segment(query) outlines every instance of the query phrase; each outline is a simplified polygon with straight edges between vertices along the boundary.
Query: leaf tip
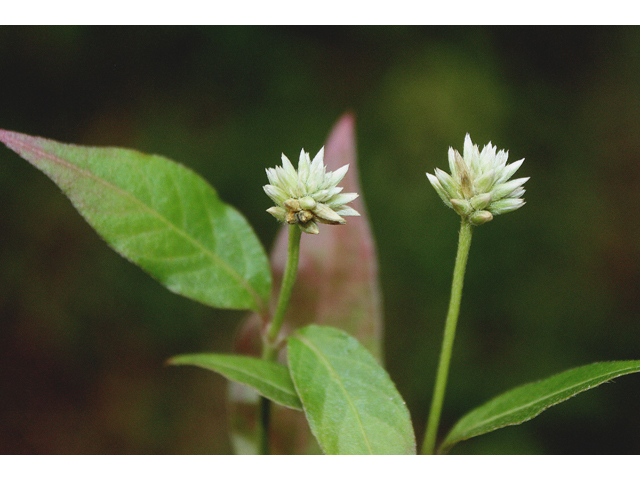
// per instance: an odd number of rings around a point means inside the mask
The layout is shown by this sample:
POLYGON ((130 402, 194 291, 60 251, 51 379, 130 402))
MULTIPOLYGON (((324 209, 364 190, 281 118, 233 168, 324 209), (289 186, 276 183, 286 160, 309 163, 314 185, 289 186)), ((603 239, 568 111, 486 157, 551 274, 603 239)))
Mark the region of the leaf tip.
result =
POLYGON ((181 355, 177 355, 179 356, 174 356, 169 358, 165 360, 163 365, 166 366, 180 366, 185 364, 183 357, 185 356, 181 355))

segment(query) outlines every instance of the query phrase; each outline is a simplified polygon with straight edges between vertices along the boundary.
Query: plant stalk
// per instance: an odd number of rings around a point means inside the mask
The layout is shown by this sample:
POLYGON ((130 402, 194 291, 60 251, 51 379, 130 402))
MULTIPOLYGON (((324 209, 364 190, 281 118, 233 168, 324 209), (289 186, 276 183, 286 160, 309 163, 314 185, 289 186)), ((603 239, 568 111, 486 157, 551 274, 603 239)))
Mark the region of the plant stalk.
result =
MULTIPOLYGON (((283 276, 277 305, 275 313, 271 322, 267 325, 266 332, 263 338, 263 344, 262 359, 270 361, 276 361, 278 350, 278 336, 284 320, 284 316, 289 305, 293 287, 296 277, 299 259, 300 243, 302 231, 296 224, 290 224, 289 229, 287 259, 283 276)), ((270 454, 269 441, 270 415, 271 405, 268 399, 260 397, 260 413, 259 446, 261 454, 270 454)))
POLYGON ((464 217, 461 223, 456 260, 454 268, 449 308, 446 320, 440 357, 428 421, 421 453, 430 455, 435 453, 435 445, 445 393, 456 328, 460 307, 464 278, 472 236, 472 226, 464 217))
POLYGON ((288 307, 297 272, 300 248, 300 242, 302 231, 295 223, 289 226, 289 232, 287 258, 277 305, 275 313, 272 320, 268 326, 264 342, 263 359, 270 360, 275 360, 275 355, 277 352, 277 339, 284 320, 284 316, 288 307))

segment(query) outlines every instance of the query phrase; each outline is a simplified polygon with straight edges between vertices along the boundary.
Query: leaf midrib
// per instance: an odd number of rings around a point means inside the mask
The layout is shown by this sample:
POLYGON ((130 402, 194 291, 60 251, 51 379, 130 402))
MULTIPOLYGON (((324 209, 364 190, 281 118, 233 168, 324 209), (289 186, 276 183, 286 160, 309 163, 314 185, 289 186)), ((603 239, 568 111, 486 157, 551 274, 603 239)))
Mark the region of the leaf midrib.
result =
MULTIPOLYGON (((599 384, 607 380, 598 381, 600 379, 609 377, 610 380, 624 374, 624 371, 629 370, 634 370, 634 367, 629 367, 617 372, 600 375, 587 381, 583 381, 539 398, 526 404, 502 413, 495 415, 476 424, 472 429, 468 429, 468 431, 475 430, 501 417, 507 416, 532 406, 543 401, 548 398, 558 395, 569 390, 578 388, 584 384, 590 382, 595 382, 599 384)), ((584 390, 576 391, 576 394, 579 393, 584 390)), ((554 404, 548 405, 549 406, 556 405, 554 404)))
POLYGON ((363 438, 370 453, 374 455, 374 453, 365 430, 362 420, 357 409, 351 400, 351 398, 343 384, 338 374, 319 349, 315 347, 315 345, 305 337, 301 336, 299 334, 294 336, 311 349, 326 367, 330 374, 342 390, 350 408, 353 412, 355 416, 363 438))
POLYGON ((214 368, 226 369, 244 374, 249 377, 253 379, 257 380, 262 383, 268 385, 281 392, 287 395, 297 397, 297 394, 294 389, 290 390, 286 389, 280 384, 273 383, 272 381, 252 372, 252 371, 222 363, 218 363, 216 367, 212 367, 205 363, 195 362, 193 363, 197 365, 207 369, 214 368))

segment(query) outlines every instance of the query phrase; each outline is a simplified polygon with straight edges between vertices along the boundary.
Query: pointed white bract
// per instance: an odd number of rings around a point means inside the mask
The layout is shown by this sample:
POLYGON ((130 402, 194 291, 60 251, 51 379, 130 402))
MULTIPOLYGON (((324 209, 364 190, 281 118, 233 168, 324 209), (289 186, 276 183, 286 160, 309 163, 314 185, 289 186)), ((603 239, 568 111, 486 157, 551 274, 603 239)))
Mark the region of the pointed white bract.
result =
POLYGON ((480 225, 493 219, 493 216, 516 210, 524 205, 523 195, 525 191, 523 185, 529 178, 510 179, 522 164, 524 159, 507 165, 508 152, 501 150, 496 152, 497 148, 490 143, 480 151, 467 133, 464 144, 463 155, 449 147, 448 158, 451 175, 437 168, 434 175, 427 173, 427 177, 445 204, 467 219, 474 225, 480 225))
POLYGON ((301 150, 297 171, 287 157, 282 153, 282 167, 278 166, 265 169, 270 184, 263 186, 265 192, 277 205, 266 210, 280 221, 292 224, 297 224, 303 232, 313 234, 319 233, 317 222, 335 225, 347 223, 342 216, 359 216, 358 212, 346 204, 358 197, 357 193, 341 193, 343 188, 337 186, 347 173, 348 164, 333 172, 327 172, 324 163, 324 148, 322 148, 311 162, 308 152, 301 150))

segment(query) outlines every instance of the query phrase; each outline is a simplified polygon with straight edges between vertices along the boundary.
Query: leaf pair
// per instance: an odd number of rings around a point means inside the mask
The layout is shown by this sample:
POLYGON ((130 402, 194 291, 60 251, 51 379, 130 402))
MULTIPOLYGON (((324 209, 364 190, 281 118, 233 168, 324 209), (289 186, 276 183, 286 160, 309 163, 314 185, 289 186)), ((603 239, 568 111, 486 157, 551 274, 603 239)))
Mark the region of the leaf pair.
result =
POLYGON ((184 355, 173 358, 170 363, 176 365, 195 365, 220 373, 229 379, 253 387, 262 395, 282 405, 295 409, 303 408, 311 429, 324 452, 328 454, 415 454, 415 439, 408 410, 387 373, 358 341, 341 330, 325 326, 311 325, 297 330, 288 338, 288 359, 289 367, 247 356, 210 354, 184 355))
MULTIPOLYGON (((406 407, 386 373, 357 341, 343 332, 329 327, 310 326, 299 330, 290 338, 288 356, 291 372, 285 366, 249 357, 209 354, 179 356, 171 360, 172 364, 197 365, 217 372, 232 380, 251 386, 267 398, 290 408, 299 409, 303 406, 313 432, 326 454, 410 454, 416 452, 412 428, 406 407)), ((457 422, 440 446, 439 453, 445 453, 458 442, 508 426, 519 424, 532 419, 550 407, 622 375, 640 372, 640 361, 616 361, 596 363, 572 369, 539 381, 520 386, 498 396, 467 414, 457 422)))

